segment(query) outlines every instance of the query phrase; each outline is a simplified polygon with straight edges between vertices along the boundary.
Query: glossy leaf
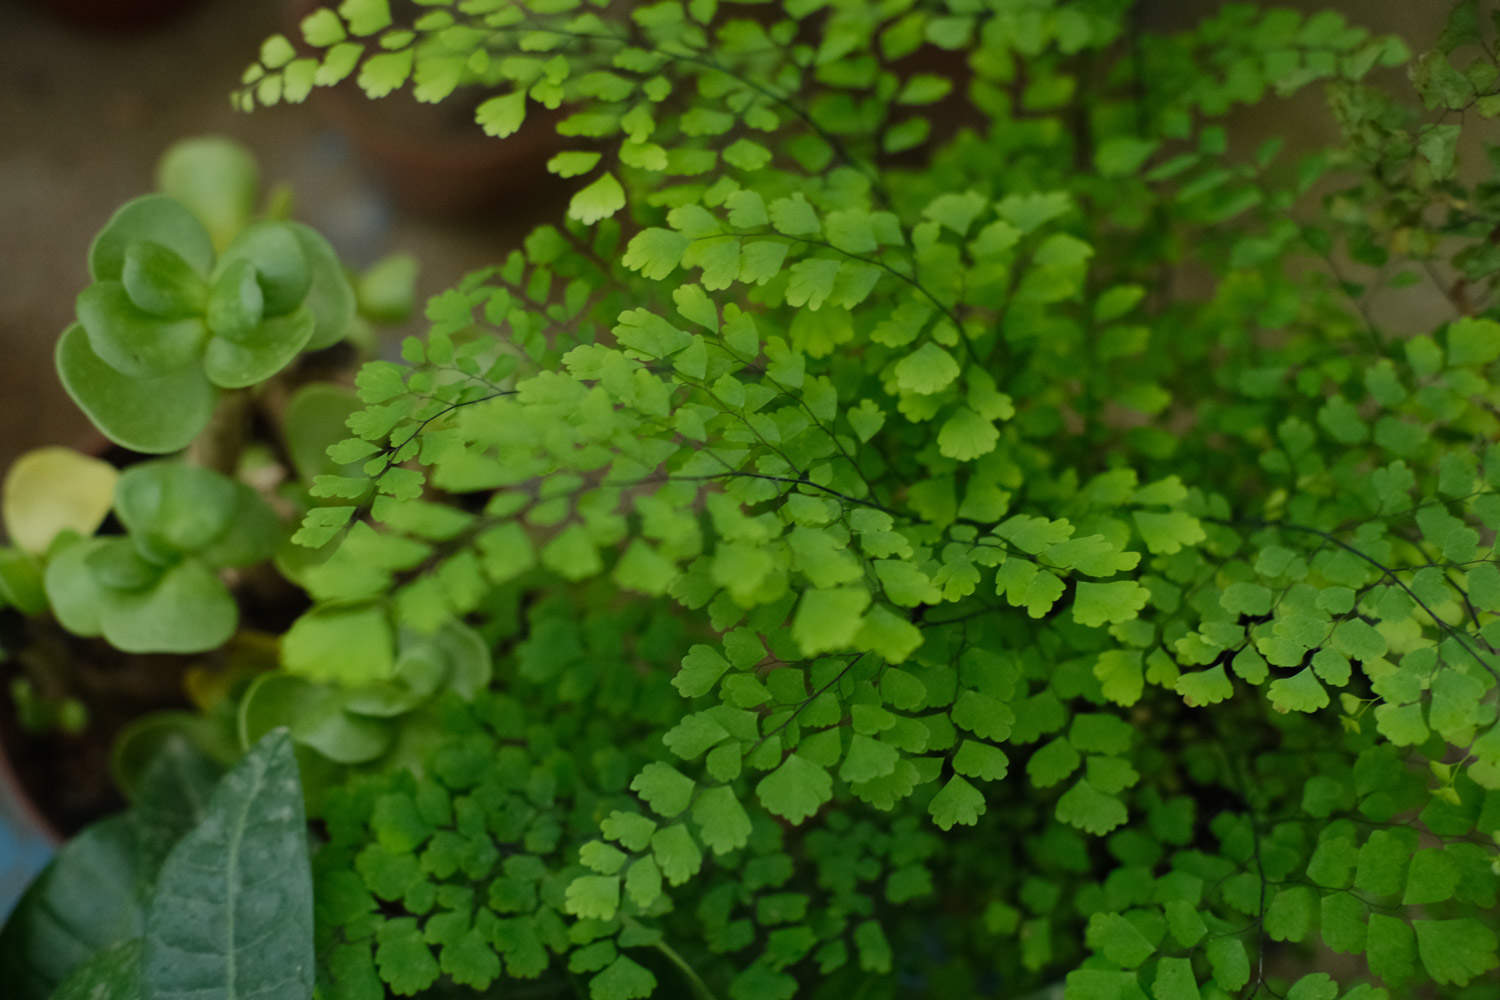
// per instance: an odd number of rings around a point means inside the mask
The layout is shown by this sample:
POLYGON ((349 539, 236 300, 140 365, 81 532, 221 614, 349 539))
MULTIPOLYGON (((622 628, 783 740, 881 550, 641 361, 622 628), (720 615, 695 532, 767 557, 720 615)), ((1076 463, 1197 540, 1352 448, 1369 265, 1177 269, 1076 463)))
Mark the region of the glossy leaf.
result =
POLYGON ((146 714, 125 727, 116 739, 110 758, 110 773, 120 791, 138 807, 137 820, 172 831, 158 860, 173 841, 201 818, 201 811, 221 770, 204 749, 214 746, 215 728, 211 721, 194 713, 169 711, 146 714))
POLYGON ((233 480, 211 470, 176 462, 158 461, 134 466, 121 475, 116 492, 116 512, 132 537, 142 540, 143 553, 155 558, 160 554, 184 554, 197 552, 212 543, 230 529, 242 499, 233 480))
POLYGON ((336 385, 313 383, 299 389, 287 403, 284 419, 284 430, 287 448, 297 476, 308 483, 317 475, 336 473, 340 467, 328 454, 328 449, 346 438, 345 422, 350 414, 361 408, 359 400, 353 391, 336 385))
POLYGON ((244 259, 228 262, 220 270, 205 301, 204 316, 208 328, 215 337, 234 342, 252 341, 264 318, 265 298, 252 263, 244 259))
POLYGON ((334 688, 309 682, 288 674, 268 673, 254 681, 240 701, 238 723, 241 746, 251 747, 275 728, 286 728, 294 741, 310 747, 329 759, 342 764, 356 764, 372 760, 389 750, 395 735, 390 727, 378 721, 345 712, 341 693, 334 688))
POLYGON ((60 625, 77 636, 98 636, 101 631, 102 606, 106 593, 88 566, 89 557, 108 543, 106 539, 88 539, 75 542, 55 554, 48 564, 44 576, 44 583, 47 599, 60 625))
POLYGON ((239 482, 234 482, 235 502, 229 528, 206 545, 196 550, 195 556, 206 565, 217 569, 249 566, 265 561, 285 539, 286 531, 270 504, 250 486, 239 482))
POLYGON ((130 245, 126 250, 122 275, 122 284, 131 302, 143 311, 162 318, 175 319, 190 317, 201 313, 207 300, 208 288, 205 278, 180 256, 171 249, 149 241, 141 241, 130 245))
MULTIPOLYGON (((308 350, 319 350, 336 344, 348 334, 355 318, 356 302, 355 293, 333 248, 323 236, 304 223, 292 222, 288 225, 306 259, 310 274, 310 283, 301 304, 309 310, 313 319, 313 331, 303 347, 308 350)), ((380 283, 388 289, 393 287, 394 278, 387 276, 380 283)), ((388 303, 383 309, 388 311, 392 308, 388 303)))
POLYGON ((0 548, 0 603, 12 607, 29 616, 39 615, 47 611, 47 600, 42 566, 35 557, 14 548, 0 548))

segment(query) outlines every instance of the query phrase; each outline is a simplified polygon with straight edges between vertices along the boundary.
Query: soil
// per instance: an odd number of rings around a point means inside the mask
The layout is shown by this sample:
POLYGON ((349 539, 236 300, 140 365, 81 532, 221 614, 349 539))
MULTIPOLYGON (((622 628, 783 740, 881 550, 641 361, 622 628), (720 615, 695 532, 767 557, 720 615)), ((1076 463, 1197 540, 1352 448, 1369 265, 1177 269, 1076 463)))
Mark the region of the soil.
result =
MULTIPOLYGON (((127 804, 115 785, 111 760, 117 737, 127 726, 152 713, 179 710, 203 714, 188 698, 187 674, 194 668, 243 670, 251 660, 250 649, 260 650, 256 638, 280 635, 307 606, 307 599, 266 566, 239 573, 230 581, 242 617, 237 639, 219 649, 195 655, 121 653, 101 639, 87 639, 69 634, 49 618, 29 619, 10 609, 0 612, 0 746, 21 787, 53 834, 66 838, 92 822, 119 811, 127 804), (29 732, 21 725, 10 687, 17 677, 27 677, 44 697, 75 697, 87 707, 88 723, 80 733, 29 732)), ((0 778, 7 761, 0 759, 0 778)))
POLYGON ((134 656, 118 652, 102 641, 70 636, 49 620, 26 618, 13 611, 0 612, 0 638, 8 657, 0 667, 0 745, 21 785, 53 833, 67 838, 91 822, 120 810, 126 804, 111 779, 110 754, 116 736, 128 723, 151 711, 190 707, 183 692, 183 675, 195 658, 180 656, 134 656), (39 673, 57 689, 80 699, 88 708, 88 725, 76 736, 58 732, 32 733, 22 728, 10 689, 12 679, 25 675, 37 683, 39 673), (40 668, 37 672, 27 671, 23 659, 40 668))

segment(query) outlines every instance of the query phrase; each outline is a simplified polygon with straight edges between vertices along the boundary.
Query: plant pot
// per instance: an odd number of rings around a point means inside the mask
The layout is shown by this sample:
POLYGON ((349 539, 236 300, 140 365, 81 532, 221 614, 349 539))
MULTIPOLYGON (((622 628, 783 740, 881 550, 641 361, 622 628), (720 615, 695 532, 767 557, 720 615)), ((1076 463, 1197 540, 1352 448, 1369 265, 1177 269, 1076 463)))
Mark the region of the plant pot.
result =
POLYGON ((0 923, 4 920, 32 879, 45 864, 61 840, 61 836, 41 814, 25 791, 4 752, 0 748, 0 923))

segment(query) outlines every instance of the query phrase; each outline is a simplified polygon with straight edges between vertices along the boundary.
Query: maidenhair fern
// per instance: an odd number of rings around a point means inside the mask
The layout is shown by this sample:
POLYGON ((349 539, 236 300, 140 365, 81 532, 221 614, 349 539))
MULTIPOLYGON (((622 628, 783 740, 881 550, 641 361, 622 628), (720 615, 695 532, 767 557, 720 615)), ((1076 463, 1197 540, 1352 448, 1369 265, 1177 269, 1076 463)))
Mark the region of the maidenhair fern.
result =
POLYGON ((448 704, 417 770, 355 780, 322 803, 331 843, 315 859, 324 995, 349 999, 530 978, 596 997, 1013 996, 1064 979, 1067 999, 1492 997, 1497 960, 1495 835, 1500 829, 1500 582, 1493 547, 1500 520, 1500 328, 1492 302, 1500 187, 1457 169, 1457 123, 1500 113, 1500 74, 1475 2, 1458 3, 1438 50, 1419 58, 1338 18, 1232 4, 1183 35, 1143 35, 1126 0, 655 4, 590 10, 575 0, 426 2, 397 24, 385 0, 351 0, 304 20, 305 49, 273 37, 236 98, 249 109, 352 77, 374 98, 408 84, 424 102, 479 91, 478 126, 503 139, 549 108, 566 143, 550 169, 577 182, 564 224, 540 227, 500 266, 471 275, 429 303, 430 334, 359 374, 362 403, 297 537, 327 556, 300 572, 317 605, 287 637, 286 667, 321 680, 378 681, 397 636, 467 619, 497 648, 495 692, 448 704), (1350 141, 1288 165, 1275 143, 1246 151, 1216 121, 1234 107, 1316 83, 1326 87, 1350 141), (1389 328, 1377 292, 1435 284, 1447 311, 1414 335, 1389 328), (1422 110, 1369 85, 1407 64, 1422 110))

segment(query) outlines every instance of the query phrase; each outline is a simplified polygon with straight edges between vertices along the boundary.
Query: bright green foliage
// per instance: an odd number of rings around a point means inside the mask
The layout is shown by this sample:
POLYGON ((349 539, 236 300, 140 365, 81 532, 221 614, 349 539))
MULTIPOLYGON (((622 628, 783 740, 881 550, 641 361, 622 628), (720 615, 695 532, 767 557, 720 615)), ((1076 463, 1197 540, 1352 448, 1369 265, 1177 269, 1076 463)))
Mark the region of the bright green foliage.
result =
POLYGON ((247 749, 273 728, 285 727, 298 747, 325 766, 312 769, 316 775, 326 771, 326 761, 342 765, 368 764, 384 759, 402 760, 405 752, 399 741, 400 734, 433 726, 437 700, 448 691, 469 699, 487 686, 492 678, 492 662, 484 639, 472 629, 453 621, 429 635, 407 631, 391 642, 384 637, 390 626, 376 611, 369 618, 360 617, 362 632, 336 633, 329 645, 304 661, 298 659, 305 650, 283 646, 282 655, 287 670, 262 674, 249 684, 239 699, 236 726, 239 744, 247 749), (379 675, 373 658, 385 655, 389 669, 379 675), (352 673, 365 683, 344 683, 352 673), (359 640, 375 636, 373 648, 359 640))
MULTIPOLYGON (((1485 996, 1496 957, 1494 848, 1500 797, 1500 580, 1492 546, 1500 524, 1494 187, 1460 168, 1460 122, 1500 114, 1493 19, 1460 2, 1436 51, 1418 57, 1339 18, 1235 4, 1168 38, 1143 33, 1128 3, 649 4, 603 14, 580 3, 436 3, 402 24, 383 1, 349 2, 303 22, 311 56, 273 39, 245 76, 240 105, 272 104, 351 77, 374 98, 409 83, 422 101, 472 88, 478 126, 497 138, 539 127, 534 105, 559 112, 553 171, 577 184, 565 220, 428 302, 429 334, 360 372, 349 440, 334 444, 296 541, 328 556, 297 576, 316 603, 286 636, 285 664, 310 684, 388 683, 411 637, 466 620, 496 649, 494 689, 389 752, 425 777, 385 767, 327 794, 318 957, 329 997, 572 975, 598 999, 688 990, 737 1000, 902 991, 918 980, 934 995, 1016 995, 1062 980, 1067 1000, 1485 996), (1318 84, 1347 133, 1343 150, 1285 164, 1274 146, 1244 151, 1216 121, 1232 108, 1318 84), (1413 282, 1433 285, 1451 308, 1416 336, 1388 329, 1367 299, 1413 282), (1409 65, 1415 103, 1376 89, 1374 70, 1409 65), (1337 976, 1306 966, 1323 946, 1350 957, 1337 976), (1185 247, 1201 293, 1174 299, 1185 247), (985 127, 948 131, 945 101, 985 127)), ((214 317, 249 328, 248 285, 229 266, 214 317)), ((198 294, 183 270, 145 257, 161 300, 198 294)), ((266 301, 292 299, 259 247, 227 255, 266 276, 266 301)), ((174 333, 158 349, 190 355, 174 333)))

